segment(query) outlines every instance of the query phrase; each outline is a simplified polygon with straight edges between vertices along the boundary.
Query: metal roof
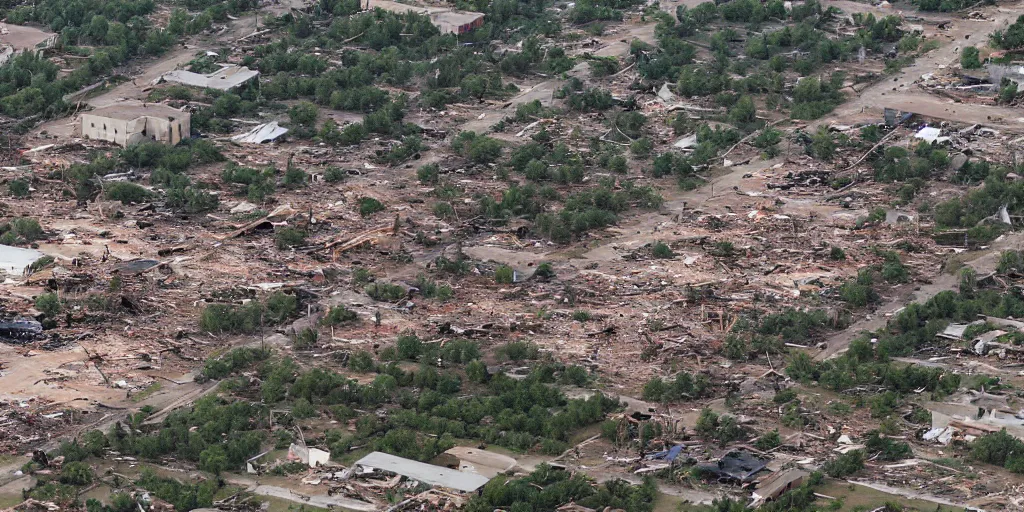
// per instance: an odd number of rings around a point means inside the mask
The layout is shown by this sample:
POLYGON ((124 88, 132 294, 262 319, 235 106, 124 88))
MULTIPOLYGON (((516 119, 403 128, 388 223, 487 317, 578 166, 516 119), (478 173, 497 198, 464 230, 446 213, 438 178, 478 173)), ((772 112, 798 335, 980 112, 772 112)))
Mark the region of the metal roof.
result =
POLYGON ((249 69, 243 66, 235 66, 227 65, 215 72, 207 74, 201 74, 183 70, 176 70, 165 73, 158 80, 198 87, 215 89, 225 91, 233 89, 260 75, 258 71, 249 69))
POLYGON ((487 483, 490 479, 479 474, 462 472, 443 467, 420 462, 380 452, 372 452, 355 463, 360 466, 383 470, 407 477, 425 484, 466 492, 475 491, 487 483))

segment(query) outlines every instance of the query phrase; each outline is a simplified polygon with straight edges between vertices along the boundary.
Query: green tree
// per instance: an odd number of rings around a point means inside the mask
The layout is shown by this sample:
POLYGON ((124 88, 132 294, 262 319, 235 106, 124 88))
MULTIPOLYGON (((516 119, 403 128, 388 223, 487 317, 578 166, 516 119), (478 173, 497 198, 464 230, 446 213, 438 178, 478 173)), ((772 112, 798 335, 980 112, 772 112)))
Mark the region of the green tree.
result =
POLYGON ((810 147, 810 153, 817 158, 823 160, 828 161, 832 159, 835 153, 835 144, 830 133, 826 127, 820 127, 812 137, 812 141, 810 147))
POLYGON ((973 46, 967 46, 962 49, 960 60, 961 65, 963 69, 977 69, 982 67, 982 64, 979 58, 979 50, 973 46))
POLYGON ((200 453, 199 467, 204 470, 218 475, 222 472, 228 469, 229 465, 227 453, 221 445, 214 445, 207 448, 200 453))
POLYGON ((12 196, 16 198, 27 198, 30 194, 30 184, 28 180, 20 178, 9 181, 9 191, 12 196))
POLYGON ((314 104, 306 101, 302 101, 289 109, 289 117, 292 124, 307 128, 313 128, 319 115, 319 108, 314 104))
POLYGON ((35 307, 46 316, 50 318, 55 318, 62 308, 62 304, 56 293, 44 293, 37 296, 35 303, 35 307))

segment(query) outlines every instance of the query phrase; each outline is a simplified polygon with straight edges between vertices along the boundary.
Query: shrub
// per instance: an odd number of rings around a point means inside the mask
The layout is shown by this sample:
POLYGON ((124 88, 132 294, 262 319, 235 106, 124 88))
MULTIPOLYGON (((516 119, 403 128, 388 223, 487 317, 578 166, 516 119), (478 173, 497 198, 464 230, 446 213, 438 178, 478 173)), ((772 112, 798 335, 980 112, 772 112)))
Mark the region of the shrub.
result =
POLYGON ((198 189, 192 186, 185 187, 172 187, 167 190, 166 206, 182 210, 187 213, 199 213, 211 210, 216 209, 219 204, 219 197, 204 190, 198 189))
POLYGON ((795 390, 791 388, 787 388, 776 393, 776 394, 773 398, 773 402, 780 404, 791 402, 797 398, 797 394, 795 390))
POLYGON ((62 308, 62 304, 56 293, 44 293, 37 296, 35 303, 35 307, 41 312, 49 318, 55 318, 62 308))
POLYGON ((248 368, 259 362, 264 361, 270 357, 271 351, 258 348, 252 348, 245 347, 232 350, 220 357, 207 359, 202 371, 202 376, 208 379, 219 379, 228 376, 237 371, 248 368))
POLYGON ((982 67, 982 64, 979 58, 979 50, 974 46, 967 46, 962 49, 960 60, 961 65, 963 69, 977 69, 982 67))
POLYGON ((348 309, 344 306, 337 306, 331 308, 323 318, 321 321, 324 325, 339 325, 348 322, 354 322, 358 320, 357 314, 353 311, 348 309))
POLYGON ((870 431, 865 441, 865 445, 867 452, 877 453, 877 459, 883 461, 899 461, 913 456, 912 448, 906 443, 897 441, 887 437, 883 437, 878 431, 870 431))
POLYGON ((755 443, 755 447, 760 450, 765 451, 778 447, 781 443, 780 435, 777 429, 766 433, 759 437, 755 443))
POLYGON ((305 398, 299 398, 293 405, 291 413, 294 418, 299 419, 311 418, 317 416, 317 409, 305 398))
POLYGON ((424 346, 422 342, 416 335, 406 334, 398 337, 396 344, 397 355, 399 359, 411 360, 413 361, 417 360, 424 350, 424 346))
POLYGON ((495 351, 496 355, 501 359, 513 361, 534 360, 539 357, 539 348, 533 343, 525 341, 511 341, 504 345, 499 347, 495 351))
POLYGON ((639 158, 647 158, 651 153, 653 149, 653 143, 648 137, 643 137, 634 141, 630 145, 630 152, 635 156, 639 158))
POLYGON ((416 286, 424 297, 444 301, 451 299, 454 293, 451 287, 446 284, 439 284, 433 279, 428 278, 424 275, 420 274, 417 278, 416 286))
POLYGON ((7 245, 16 245, 29 243, 44 238, 44 233, 38 221, 34 219, 21 217, 12 219, 7 223, 0 226, 0 243, 7 245))
POLYGON ((652 257, 659 259, 669 259, 674 258, 675 255, 670 246, 658 240, 652 247, 652 257))
POLYGON ((841 261, 846 259, 846 255, 844 250, 836 246, 833 246, 830 251, 829 255, 830 259, 837 261, 841 261))
POLYGON ((556 277, 556 274, 551 263, 545 262, 541 262, 538 266, 533 275, 534 277, 547 280, 556 277))
POLYGON ((471 382, 479 384, 485 383, 487 381, 489 376, 486 364, 480 360, 476 360, 466 364, 466 373, 467 379, 471 382))
POLYGON ((292 107, 289 111, 290 120, 292 124, 299 126, 312 128, 315 124, 319 113, 318 107, 310 102, 302 101, 292 107))
POLYGON ((834 142, 831 135, 825 127, 821 127, 812 137, 812 141, 810 145, 809 153, 816 158, 827 161, 832 159, 836 151, 834 142))
POLYGON ((419 167, 417 171, 417 177, 421 184, 436 184, 439 179, 440 167, 436 162, 419 167))
POLYGON ((826 462, 823 468, 824 472, 831 477, 836 478, 844 478, 853 474, 864 468, 865 457, 863 450, 853 450, 826 462))
POLYGON ((586 386, 590 380, 589 372, 584 367, 577 365, 573 365, 566 368, 560 379, 562 383, 575 385, 579 387, 586 386))
POLYGON ((486 136, 478 135, 474 132, 468 131, 464 131, 459 133, 453 140, 451 144, 453 150, 458 154, 477 164, 487 164, 492 163, 498 159, 501 155, 503 150, 502 144, 497 140, 486 136))
POLYGON ((575 310, 572 315, 573 320, 579 322, 586 322, 591 320, 592 316, 590 312, 585 310, 575 310))
POLYGON ((268 320, 275 323, 279 323, 295 315, 298 310, 298 299, 293 295, 289 295, 279 291, 270 295, 266 302, 266 315, 268 320))
POLYGON ((303 170, 291 165, 286 170, 283 181, 286 187, 293 188, 301 187, 306 185, 308 180, 308 174, 303 170))
POLYGON ((282 322, 296 313, 298 308, 298 300, 293 296, 287 295, 282 292, 276 292, 267 299, 266 305, 254 300, 242 305, 220 304, 208 304, 203 310, 200 317, 200 328, 205 331, 216 333, 250 334, 258 332, 264 322, 274 324, 282 322))
POLYGON ((30 185, 29 180, 18 178, 9 182, 9 191, 12 196, 16 198, 27 198, 30 194, 30 185))
POLYGON ((1024 442, 1008 434, 1006 429, 980 437, 970 444, 970 455, 973 459, 986 463, 1004 467, 1016 473, 1024 473, 1024 442))
POLYGON ((372 354, 364 350, 360 350, 355 352, 349 359, 347 365, 349 369, 359 372, 368 372, 373 370, 375 366, 374 360, 372 354))
POLYGON ((713 244, 712 248, 707 252, 713 256, 726 258, 734 256, 736 253, 735 245, 729 241, 718 241, 713 244))
POLYGON ((243 189, 249 200, 256 202, 261 202, 274 191, 274 179, 275 171, 272 167, 262 171, 252 168, 242 167, 232 162, 226 166, 221 175, 222 180, 226 183, 244 185, 243 189))
POLYGON ((368 197, 362 197, 358 200, 359 204, 359 212, 361 216, 366 217, 370 216, 385 209, 385 207, 381 202, 376 199, 368 197))
POLYGON ((396 302, 406 297, 408 292, 402 287, 397 285, 386 283, 374 282, 366 286, 364 290, 373 300, 384 302, 396 302))
POLYGON ((495 271, 495 281, 500 284, 513 284, 515 277, 515 271, 511 267, 504 265, 498 267, 495 271))
POLYGON ((76 461, 65 464, 61 470, 59 479, 61 483, 70 485, 83 486, 92 482, 93 478, 93 473, 89 465, 83 462, 76 461))
POLYGON ((284 250, 303 245, 306 240, 306 232, 292 227, 286 227, 277 231, 275 235, 275 241, 278 248, 284 250))
POLYGON ((305 328, 296 334, 293 347, 298 350, 305 350, 316 346, 319 336, 316 330, 309 328, 305 328))
POLYGON ((337 167, 332 166, 327 168, 324 172, 324 180, 329 183, 335 183, 343 181, 347 178, 347 173, 343 170, 337 167))
POLYGON ((452 219, 456 217, 456 211, 450 202, 445 201, 441 201, 434 204, 433 210, 433 214, 440 219, 452 219))
POLYGON ((665 395, 666 387, 665 382, 659 377, 654 377, 646 382, 642 390, 642 394, 641 395, 644 400, 657 402, 662 400, 663 396, 665 395))
POLYGON ((109 200, 119 201, 123 204, 141 203, 147 201, 152 197, 152 193, 137 184, 126 182, 116 182, 105 185, 105 198, 109 200))

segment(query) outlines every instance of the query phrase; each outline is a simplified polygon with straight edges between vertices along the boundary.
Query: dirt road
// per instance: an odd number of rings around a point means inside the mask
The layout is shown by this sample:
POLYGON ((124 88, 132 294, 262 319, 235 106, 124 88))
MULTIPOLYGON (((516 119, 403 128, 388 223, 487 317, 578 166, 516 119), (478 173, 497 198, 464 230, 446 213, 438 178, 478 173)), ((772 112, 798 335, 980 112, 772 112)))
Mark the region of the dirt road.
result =
MULTIPOLYGON (((903 294, 882 306, 872 315, 855 323, 845 330, 829 338, 826 348, 814 356, 815 360, 821 361, 835 356, 846 350, 851 342, 863 332, 874 332, 884 327, 893 313, 912 303, 923 303, 942 291, 956 290, 959 280, 957 275, 946 273, 940 273, 932 281, 907 294, 903 294)), ((1024 232, 1009 233, 995 242, 986 250, 974 253, 962 261, 964 265, 973 268, 979 275, 991 273, 997 268, 1001 251, 1012 249, 1019 249, 1024 242, 1024 232)))
MULTIPOLYGON (((972 45, 982 45, 993 31, 1006 28, 1020 13, 1021 3, 978 9, 988 18, 984 20, 953 19, 952 27, 947 30, 939 30, 935 27, 927 27, 925 31, 928 38, 940 41, 940 47, 923 55, 897 75, 870 86, 838 108, 830 115, 813 123, 811 127, 836 123, 849 124, 851 119, 866 118, 881 119, 883 109, 887 107, 935 118, 964 123, 976 123, 1011 132, 1024 133, 1024 115, 1019 109, 994 105, 962 104, 927 92, 916 85, 922 76, 958 62, 961 48, 972 45)), ((849 8, 853 1, 826 2, 841 8, 849 8)), ((925 15, 927 19, 935 21, 943 18, 937 15, 925 15)))

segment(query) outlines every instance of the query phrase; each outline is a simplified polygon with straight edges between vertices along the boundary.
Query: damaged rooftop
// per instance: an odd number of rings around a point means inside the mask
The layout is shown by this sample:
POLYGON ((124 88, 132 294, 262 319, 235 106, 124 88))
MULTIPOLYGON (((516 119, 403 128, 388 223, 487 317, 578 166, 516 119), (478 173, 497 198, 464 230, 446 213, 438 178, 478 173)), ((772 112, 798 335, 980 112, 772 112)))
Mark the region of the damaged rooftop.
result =
POLYGON ((0 5, 0 42, 29 37, 25 50, 0 55, 0 368, 0 509, 56 512, 345 510, 398 512, 420 510, 627 512, 1024 510, 1024 271, 1020 91, 1024 26, 1020 2, 723 1, 429 2, 346 1, 77 3, 17 0, 0 5))

